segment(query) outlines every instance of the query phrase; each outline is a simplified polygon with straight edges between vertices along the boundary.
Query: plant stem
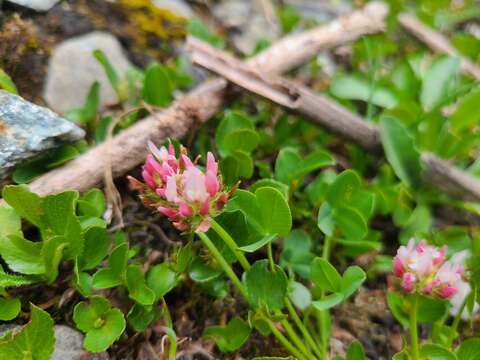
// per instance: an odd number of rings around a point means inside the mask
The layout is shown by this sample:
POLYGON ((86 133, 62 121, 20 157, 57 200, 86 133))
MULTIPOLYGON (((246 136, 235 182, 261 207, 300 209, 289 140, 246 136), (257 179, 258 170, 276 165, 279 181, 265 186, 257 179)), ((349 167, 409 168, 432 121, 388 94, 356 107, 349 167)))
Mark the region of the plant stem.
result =
POLYGON ((270 267, 272 272, 275 272, 275 263, 273 258, 273 254, 272 245, 270 241, 267 246, 267 250, 270 267))
POLYGON ((316 343, 308 330, 304 325, 297 313, 295 309, 289 299, 286 299, 285 302, 286 305, 290 315, 293 319, 295 323, 302 333, 310 347, 312 348, 316 355, 322 358, 322 354, 321 350, 316 343))
POLYGON ((273 322, 267 318, 267 322, 269 326, 271 331, 280 343, 293 355, 299 360, 305 359, 305 356, 294 347, 284 336, 275 326, 273 322))
POLYGON ((219 235, 229 248, 235 255, 245 271, 249 270, 251 266, 242 251, 238 249, 238 246, 231 236, 224 230, 222 226, 212 219, 211 225, 214 231, 219 235))
MULTIPOLYGON (((248 296, 245 288, 231 267, 210 239, 205 233, 197 233, 203 243, 209 250, 215 258, 224 271, 246 300, 248 300, 248 296)), ((281 332, 276 329, 274 323, 269 319, 266 316, 265 319, 272 330, 272 332, 282 345, 296 357, 300 360, 308 359, 293 345, 285 338, 281 332)), ((296 335, 291 328, 287 330, 289 324, 285 327, 284 320, 280 323, 286 328, 287 332, 292 331, 295 336, 296 335)), ((299 344, 304 346, 298 338, 299 344)), ((290 336, 293 334, 289 334, 290 336)))
POLYGON ((419 353, 418 327, 417 321, 418 301, 419 298, 417 294, 412 295, 412 303, 409 316, 410 322, 410 332, 411 352, 412 360, 420 360, 419 353))
POLYGON ((237 288, 245 299, 249 299, 248 298, 246 291, 243 285, 231 267, 213 243, 205 233, 198 232, 197 234, 205 245, 213 255, 219 264, 233 283, 237 288))
MULTIPOLYGON (((323 359, 328 359, 328 328, 329 310, 324 310, 322 311, 318 311, 318 318, 320 331, 321 345, 321 353, 323 359)), ((333 238, 332 236, 325 236, 322 252, 322 258, 329 261, 333 238)), ((323 300, 325 296, 325 291, 321 290, 320 300, 323 300)))
POLYGON ((459 323, 460 323, 461 317, 467 304, 468 299, 470 295, 470 294, 465 297, 465 298, 460 308, 453 321, 451 326, 452 332, 449 338, 449 342, 450 346, 452 345, 456 335, 457 335, 457 331, 459 323))

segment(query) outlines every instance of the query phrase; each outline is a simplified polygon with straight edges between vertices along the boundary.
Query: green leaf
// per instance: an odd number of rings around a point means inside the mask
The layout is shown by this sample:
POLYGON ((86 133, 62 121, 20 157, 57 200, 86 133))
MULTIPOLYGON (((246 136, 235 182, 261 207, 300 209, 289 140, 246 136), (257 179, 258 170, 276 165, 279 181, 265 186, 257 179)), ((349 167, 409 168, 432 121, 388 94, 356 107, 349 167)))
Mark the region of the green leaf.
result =
POLYGON ((226 326, 214 326, 206 328, 203 333, 203 337, 213 339, 217 345, 222 352, 231 352, 236 350, 240 348, 246 341, 250 335, 251 329, 245 321, 238 317, 234 317, 226 326))
POLYGON ((106 312, 103 316, 103 324, 101 327, 90 330, 86 335, 84 342, 84 346, 88 351, 95 352, 100 352, 104 351, 114 343, 121 335, 124 332, 126 324, 123 314, 119 309, 114 308, 106 312))
POLYGON ((208 282, 218 277, 222 274, 222 270, 211 266, 206 264, 200 257, 195 257, 190 264, 189 269, 189 275, 192 280, 196 282, 203 283, 208 282))
POLYGON ((306 158, 302 159, 296 150, 287 146, 286 148, 281 149, 275 163, 275 177, 280 181, 288 185, 295 181, 298 183, 308 174, 320 168, 334 164, 335 162, 331 155, 327 152, 323 150, 318 150, 308 155, 306 158))
POLYGON ((84 341, 84 346, 88 351, 95 352, 100 352, 104 351, 114 343, 121 335, 125 329, 125 320, 122 312, 118 309, 110 307, 110 303, 106 299, 99 296, 94 296, 90 299, 90 303, 80 302, 75 306, 73 318, 77 327, 86 334, 84 341))
MULTIPOLYGON (((183 272, 187 271, 188 267, 191 262, 193 258, 193 251, 192 247, 194 243, 190 241, 190 242, 185 245, 178 250, 176 258, 175 270, 179 273, 183 273, 183 272)), ((158 275, 152 275, 154 278, 158 275)), ((155 288, 151 286, 152 290, 153 289, 155 288)), ((147 283, 148 281, 148 275, 147 277, 147 283)), ((154 290, 156 293, 158 292, 154 290)))
POLYGON ((99 289, 109 288, 117 286, 123 284, 125 280, 126 269, 127 265, 128 255, 128 245, 125 243, 123 243, 114 248, 109 258, 108 263, 108 267, 100 270, 95 273, 93 277, 93 287, 99 289))
POLYGON ((169 77, 167 69, 163 66, 157 63, 152 63, 146 68, 142 92, 142 98, 148 103, 155 106, 165 107, 169 105, 173 98, 173 86, 169 77))
POLYGON ((239 249, 245 252, 249 253, 254 252, 269 243, 270 243, 275 240, 278 236, 277 234, 272 234, 274 235, 267 235, 261 238, 260 240, 248 245, 239 247, 239 249))
POLYGON ((289 5, 284 5, 279 8, 278 14, 282 27, 283 33, 287 33, 294 29, 301 19, 299 12, 295 6, 289 5))
POLYGON ((142 305, 152 305, 155 300, 155 293, 146 285, 145 278, 144 274, 140 265, 128 265, 126 273, 126 279, 127 287, 129 292, 129 296, 138 303, 142 305))
POLYGON ((318 213, 317 220, 317 225, 322 232, 326 235, 328 236, 332 236, 335 229, 335 222, 333 216, 333 210, 331 206, 328 202, 324 202, 320 208, 318 213))
POLYGON ((171 269, 168 263, 163 263, 158 265, 151 267, 147 275, 147 284, 150 289, 155 293, 156 299, 160 299, 166 294, 174 288, 178 283, 178 277, 176 273, 171 269))
POLYGON ((78 329, 84 332, 87 332, 93 329, 95 329, 98 324, 97 319, 100 319, 110 308, 110 304, 107 299, 100 296, 92 296, 89 303, 83 301, 79 303, 75 306, 73 315, 73 319, 78 329))
POLYGON ((262 218, 262 224, 265 234, 271 234, 269 235, 277 234, 281 236, 285 236, 290 232, 292 224, 292 220, 289 206, 285 199, 279 191, 270 187, 264 187, 258 189, 255 194, 262 218))
POLYGON ((137 332, 142 332, 146 330, 150 324, 159 319, 161 314, 157 306, 143 306, 139 304, 134 304, 130 310, 127 316, 127 321, 133 328, 137 332))
POLYGON ((24 274, 36 274, 40 275, 45 273, 45 267, 41 255, 41 250, 42 244, 29 241, 18 235, 10 235, 8 236, 0 236, 0 254, 10 268, 12 270, 24 274))
POLYGON ((387 293, 387 302, 390 310, 394 316, 397 321, 399 321, 404 328, 408 328, 409 324, 409 318, 405 308, 405 302, 402 296, 395 292, 391 291, 387 293))
POLYGON ((477 125, 480 120, 480 108, 478 105, 480 102, 480 87, 477 87, 459 101, 459 103, 451 117, 450 122, 455 130, 468 129, 472 127, 477 125))
POLYGON ((355 171, 351 170, 345 170, 335 178, 334 182, 330 186, 326 196, 328 202, 333 208, 338 207, 342 205, 348 205, 353 197, 357 192, 360 188, 361 182, 359 175, 355 171))
MULTIPOLYGON (((422 359, 435 360, 457 360, 457 356, 453 353, 449 351, 449 350, 438 345, 432 344, 424 344, 420 349, 420 356, 422 359)), ((460 359, 463 360, 465 359, 460 359)))
POLYGON ((44 211, 41 197, 30 191, 26 185, 8 185, 3 188, 2 195, 3 199, 11 206, 14 208, 19 215, 27 220, 32 224, 40 228, 43 228, 43 219, 44 211))
POLYGON ((188 33, 195 37, 207 42, 213 46, 221 49, 225 47, 225 40, 221 37, 215 34, 213 34, 201 20, 197 18, 192 18, 188 24, 188 33))
POLYGON ((355 340, 350 345, 347 351, 347 355, 346 360, 365 360, 366 358, 364 350, 360 342, 359 342, 355 340))
POLYGON ((79 266, 81 270, 87 270, 95 268, 103 259, 107 256, 108 252, 109 241, 107 236, 107 232, 105 228, 97 226, 93 226, 88 228, 84 234, 84 238, 85 244, 83 252, 79 258, 79 266))
POLYGON ((257 181, 250 187, 250 191, 253 192, 262 187, 271 187, 276 189, 280 191, 286 200, 288 200, 289 195, 289 186, 285 184, 274 179, 266 178, 265 179, 261 179, 257 181))
POLYGON ((91 86, 87 95, 85 102, 83 106, 66 112, 65 114, 66 118, 77 123, 84 124, 89 124, 95 121, 97 114, 99 110, 100 98, 100 83, 96 80, 91 86))
POLYGON ((44 221, 45 227, 41 229, 43 235, 53 234, 63 236, 68 246, 65 250, 65 259, 72 259, 78 256, 82 253, 84 245, 84 240, 80 223, 76 215, 76 203, 78 199, 78 192, 74 191, 66 191, 61 193, 47 196, 43 198, 44 216, 44 221))
POLYGON ((280 259, 280 265, 283 267, 290 267, 303 278, 309 279, 310 275, 310 267, 314 256, 311 252, 312 241, 310 236, 305 230, 294 230, 283 240, 283 248, 280 259))
POLYGON ((245 274, 245 284, 249 299, 252 305, 256 307, 265 307, 271 311, 280 310, 283 306, 284 299, 287 294, 287 279, 282 269, 276 265, 274 271, 269 271, 269 263, 267 259, 256 261, 250 269, 245 274))
POLYGON ((312 172, 318 169, 328 166, 334 165, 336 160, 332 157, 330 153, 324 150, 318 150, 311 153, 300 162, 297 166, 298 166, 295 172, 293 177, 296 179, 300 179, 312 172))
POLYGON ((309 289, 301 283, 293 281, 289 284, 288 291, 288 295, 290 299, 296 307, 302 311, 306 310, 312 302, 312 296, 309 289))
POLYGON ((434 299, 423 296, 419 298, 418 311, 418 322, 423 323, 427 323, 432 324, 442 318, 446 313, 448 309, 448 302, 441 300, 434 299))
POLYGON ((360 100, 366 102, 370 101, 375 105, 386 108, 392 108, 396 106, 398 102, 398 100, 393 92, 387 88, 376 85, 372 90, 368 81, 355 76, 342 75, 334 79, 330 87, 331 93, 338 98, 352 100, 360 100))
POLYGON ((480 353, 480 339, 476 338, 471 338, 473 339, 468 339, 462 342, 456 350, 456 355, 459 360, 477 360, 480 353))
POLYGON ((53 283, 58 275, 58 267, 62 259, 64 249, 68 244, 63 236, 54 236, 44 241, 41 250, 41 255, 45 265, 45 272, 44 274, 46 278, 48 283, 53 283))
POLYGON ((228 186, 233 186, 237 183, 240 178, 248 179, 252 177, 253 173, 253 162, 252 157, 248 154, 242 151, 236 151, 231 154, 227 156, 220 161, 220 169, 224 179, 225 184, 228 186))
POLYGON ((343 294, 339 293, 333 293, 324 297, 323 299, 314 301, 312 304, 318 311, 323 311, 331 308, 341 303, 344 299, 344 298, 343 294))
POLYGON ((367 235, 368 231, 368 227, 366 221, 360 212, 353 208, 348 206, 340 206, 342 207, 335 208, 333 212, 333 218, 335 222, 342 231, 345 236, 350 239, 361 240, 367 235))
POLYGON ((117 93, 117 95, 118 95, 120 87, 120 81, 117 72, 107 58, 103 51, 102 51, 98 49, 93 51, 94 56, 103 68, 110 83, 112 87, 117 93))
POLYGON ((385 116, 380 120, 380 136, 387 159, 398 177, 409 186, 413 188, 418 188, 422 181, 422 167, 420 161, 420 153, 416 150, 414 142, 407 130, 399 120, 393 117, 385 116))
MULTIPOLYGON (((8 321, 12 320, 16 318, 20 312, 21 308, 21 303, 19 299, 15 298, 11 298, 9 299, 0 297, 0 320, 3 321, 8 321)), ((1 355, 1 350, 0 353, 1 355)))
POLYGON ((423 78, 420 97, 420 101, 425 111, 429 111, 442 102, 449 93, 458 73, 460 62, 458 58, 448 57, 442 57, 433 62, 426 72, 423 78))
POLYGON ((247 220, 254 228, 257 232, 263 235, 276 235, 283 236, 287 235, 290 231, 292 223, 291 215, 289 206, 282 194, 274 188, 270 187, 261 187, 256 190, 255 194, 242 190, 238 190, 233 198, 228 205, 228 211, 241 210, 245 216, 247 220))
POLYGON ((23 327, 21 331, 4 340, 0 341, 0 358, 11 360, 23 360, 27 359, 42 360, 49 360, 54 350, 55 339, 54 332, 54 322, 48 313, 31 304, 31 319, 29 323, 23 327))
POLYGON ((317 256, 313 261, 311 266, 311 270, 310 274, 312 282, 320 289, 327 290, 333 292, 341 292, 342 286, 342 279, 340 275, 334 267, 326 260, 317 256))
POLYGON ((5 236, 13 234, 21 235, 21 219, 20 217, 13 208, 7 205, 2 205, 4 206, 0 206, 0 225, 1 223, 0 232, 0 236, 5 236))
POLYGON ((221 156, 225 157, 232 154, 236 151, 240 151, 248 154, 257 146, 260 139, 256 132, 253 123, 245 113, 233 111, 227 111, 225 114, 216 131, 216 142, 218 150, 221 156))
POLYGON ((356 290, 358 290, 363 283, 366 279, 366 275, 364 271, 358 266, 350 266, 344 273, 341 282, 341 292, 344 296, 345 299, 352 295, 356 290))
POLYGON ((301 157, 295 149, 286 147, 280 150, 275 163, 275 178, 280 181, 288 185, 290 184, 293 179, 294 175, 302 161, 301 157))
POLYGON ((38 279, 34 277, 29 277, 17 275, 8 274, 4 272, 3 268, 0 265, 0 288, 19 287, 19 286, 28 285, 34 283, 38 281, 38 279))
POLYGON ((4 70, 0 69, 0 89, 4 89, 6 91, 14 94, 18 94, 18 91, 14 83, 8 74, 6 74, 4 70))
POLYGON ((102 217, 104 213, 106 208, 106 204, 105 197, 102 191, 98 189, 92 189, 84 195, 81 198, 78 202, 79 215, 89 216, 96 217, 102 217))

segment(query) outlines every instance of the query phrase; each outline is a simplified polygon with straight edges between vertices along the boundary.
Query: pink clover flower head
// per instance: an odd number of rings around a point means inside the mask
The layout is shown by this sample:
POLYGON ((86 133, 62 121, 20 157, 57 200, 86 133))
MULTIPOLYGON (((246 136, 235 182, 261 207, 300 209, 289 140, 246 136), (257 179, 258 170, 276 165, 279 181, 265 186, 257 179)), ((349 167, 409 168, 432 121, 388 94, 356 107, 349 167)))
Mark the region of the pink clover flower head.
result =
POLYGON ((411 239, 406 246, 401 246, 393 260, 393 273, 399 280, 398 282, 402 290, 407 293, 417 292, 426 295, 442 299, 449 299, 457 293, 457 287, 462 278, 464 269, 461 263, 463 259, 461 256, 453 256, 450 260, 446 260, 447 247, 438 248, 430 245, 424 240, 416 244, 415 239, 411 239))
POLYGON ((129 180, 132 187, 140 192, 140 196, 144 204, 155 209, 171 220, 174 226, 181 231, 190 231, 205 232, 209 230, 212 218, 220 213, 234 190, 228 192, 223 190, 222 178, 218 173, 218 163, 212 153, 207 154, 206 168, 204 172, 195 162, 188 157, 186 149, 181 145, 178 158, 172 145, 157 148, 152 142, 148 142, 149 153, 142 169, 143 183, 129 176, 129 180))

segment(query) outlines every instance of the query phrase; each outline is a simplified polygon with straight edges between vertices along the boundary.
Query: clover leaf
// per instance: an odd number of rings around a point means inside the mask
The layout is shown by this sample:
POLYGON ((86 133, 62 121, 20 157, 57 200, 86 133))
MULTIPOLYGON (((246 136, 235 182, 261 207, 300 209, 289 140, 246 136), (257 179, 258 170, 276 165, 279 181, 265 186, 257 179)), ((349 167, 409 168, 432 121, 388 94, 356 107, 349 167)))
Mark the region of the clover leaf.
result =
POLYGON ((125 330, 126 323, 122 312, 116 308, 112 308, 108 300, 100 296, 93 296, 89 303, 82 301, 75 306, 73 318, 77 328, 86 334, 84 341, 84 346, 88 351, 95 352, 100 352, 104 351, 116 341, 125 330))

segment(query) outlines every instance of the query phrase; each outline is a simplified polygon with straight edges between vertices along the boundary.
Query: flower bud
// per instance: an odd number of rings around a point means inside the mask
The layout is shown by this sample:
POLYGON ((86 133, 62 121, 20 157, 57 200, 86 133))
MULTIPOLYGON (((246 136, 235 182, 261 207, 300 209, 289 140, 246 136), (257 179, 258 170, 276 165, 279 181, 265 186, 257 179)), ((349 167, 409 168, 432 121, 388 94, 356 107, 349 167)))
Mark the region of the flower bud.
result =
POLYGON ((211 219, 219 214, 232 194, 234 189, 229 192, 222 190, 223 185, 221 177, 218 173, 218 163, 210 151, 207 155, 206 168, 205 172, 193 161, 188 157, 186 149, 181 147, 180 154, 177 158, 172 144, 167 148, 163 146, 159 149, 149 141, 148 145, 149 153, 142 170, 143 183, 131 177, 129 179, 131 186, 140 192, 140 196, 145 205, 155 209, 170 219, 176 228, 182 231, 188 231, 207 232, 211 225, 211 219))

